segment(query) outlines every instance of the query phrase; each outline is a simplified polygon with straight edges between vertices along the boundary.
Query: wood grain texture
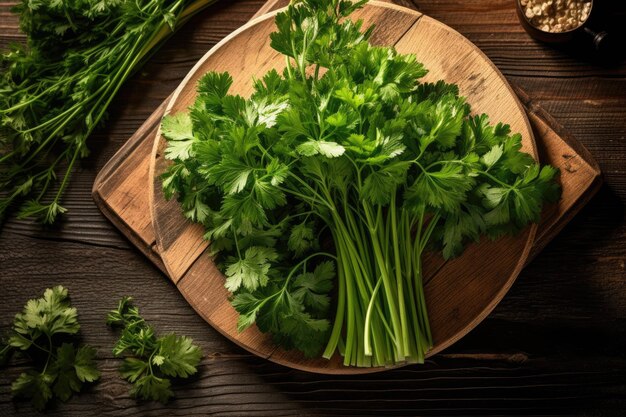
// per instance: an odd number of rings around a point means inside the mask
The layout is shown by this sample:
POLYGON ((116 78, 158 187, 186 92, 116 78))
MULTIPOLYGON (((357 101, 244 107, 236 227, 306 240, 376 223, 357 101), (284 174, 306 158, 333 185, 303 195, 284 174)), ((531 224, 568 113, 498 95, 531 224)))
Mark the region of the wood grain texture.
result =
MULTIPOLYGON (((183 218, 178 202, 164 199, 160 177, 169 163, 163 156, 167 141, 157 134, 150 169, 150 205, 158 250, 172 282, 195 290, 181 291, 192 306, 206 321, 240 346, 280 364, 311 372, 351 374, 381 371, 386 368, 359 368, 343 366, 338 354, 331 362, 322 358, 306 359, 300 352, 271 349, 270 335, 264 335, 254 325, 241 334, 237 329, 238 314, 228 301, 230 294, 224 287, 222 273, 210 262, 203 228, 183 218)), ((457 84, 475 111, 488 113, 494 120, 504 120, 522 135, 525 150, 537 157, 532 130, 521 104, 502 75, 477 48, 454 30, 420 13, 388 3, 372 1, 352 15, 352 19, 362 19, 365 27, 375 25, 371 43, 396 46, 402 53, 415 53, 429 70, 427 81, 443 80, 457 84)), ((431 356, 445 349, 470 331, 495 307, 515 280, 530 253, 537 227, 532 225, 516 236, 492 241, 484 239, 468 248, 464 255, 443 265, 435 258, 435 264, 424 263, 426 283, 425 291, 434 346, 426 355, 431 356)), ((247 97, 252 93, 253 79, 260 79, 269 69, 284 70, 285 58, 270 47, 270 34, 275 31, 274 16, 272 12, 255 19, 225 38, 196 64, 172 95, 164 114, 175 114, 185 110, 195 102, 197 81, 208 71, 227 71, 234 79, 229 92, 247 97)))
MULTIPOLYGON (((295 371, 249 355, 210 328, 188 305, 175 287, 103 217, 90 195, 93 180, 101 168, 175 88, 203 54, 222 38, 246 22, 264 2, 260 0, 223 1, 201 14, 181 30, 125 86, 113 103, 107 126, 92 137, 92 156, 81 164, 64 202, 71 210, 61 227, 46 229, 11 218, 0 232, 0 261, 1 285, 0 324, 4 330, 23 303, 54 283, 68 285, 79 311, 84 339, 97 347, 104 380, 86 393, 51 408, 47 414, 68 416, 173 415, 277 416, 282 415, 459 415, 554 415, 621 416, 626 406, 626 318, 626 293, 624 286, 626 254, 626 223, 623 216, 626 199, 626 62, 604 65, 591 58, 545 46, 530 39, 517 23, 512 1, 416 0, 419 10, 457 29, 485 52, 512 84, 522 87, 535 104, 544 108, 591 152, 603 169, 605 184, 598 194, 524 270, 510 291, 490 316, 466 337, 422 367, 413 367, 362 377, 332 377, 295 371), (128 397, 129 386, 117 376, 118 361, 109 354, 115 336, 103 327, 103 316, 122 295, 134 295, 146 318, 161 332, 176 331, 193 337, 205 350, 199 378, 175 388, 178 399, 166 406, 135 401, 128 397)), ((10 382, 24 370, 24 362, 15 362, 0 374, 0 415, 38 415, 26 403, 10 401, 10 382)), ((8 12, 9 3, 0 4, 0 48, 23 39, 8 12)), ((615 21, 623 25, 624 3, 604 1, 615 21)))

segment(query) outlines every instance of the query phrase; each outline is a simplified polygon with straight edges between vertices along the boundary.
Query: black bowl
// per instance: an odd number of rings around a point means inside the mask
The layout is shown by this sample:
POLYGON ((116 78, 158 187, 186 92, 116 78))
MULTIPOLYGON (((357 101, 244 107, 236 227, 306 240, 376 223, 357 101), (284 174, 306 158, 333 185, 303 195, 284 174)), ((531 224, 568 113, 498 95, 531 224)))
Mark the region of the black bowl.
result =
POLYGON ((591 2, 591 7, 587 19, 576 28, 561 32, 547 32, 533 25, 525 14, 524 8, 521 4, 521 0, 515 0, 518 17, 523 28, 534 38, 543 42, 550 43, 566 43, 574 39, 577 35, 585 32, 585 24, 588 22, 593 10, 593 0, 591 2))

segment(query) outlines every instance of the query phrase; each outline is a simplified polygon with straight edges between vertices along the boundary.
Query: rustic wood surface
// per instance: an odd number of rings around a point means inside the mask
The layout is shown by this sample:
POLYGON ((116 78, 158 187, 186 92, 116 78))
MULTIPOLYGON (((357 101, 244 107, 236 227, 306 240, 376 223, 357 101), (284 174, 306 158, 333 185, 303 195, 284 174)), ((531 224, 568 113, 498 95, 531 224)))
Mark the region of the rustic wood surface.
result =
MULTIPOLYGON (((418 1, 419 10, 452 26, 476 43, 512 82, 520 86, 591 150, 603 169, 606 183, 598 196, 524 272, 500 306, 470 335, 423 367, 412 367, 364 377, 327 377, 289 370, 245 353, 209 328, 191 309, 168 281, 102 217, 88 195, 96 173, 171 91, 208 48, 244 22, 262 5, 260 1, 223 2, 195 19, 169 42, 127 86, 116 100, 108 127, 93 138, 93 156, 84 162, 65 200, 71 212, 63 226, 43 231, 27 222, 9 221, 0 233, 0 268, 3 292, 0 315, 4 329, 27 298, 38 295, 44 288, 59 282, 69 287, 80 313, 85 341, 98 347, 104 379, 86 394, 55 407, 49 412, 68 415, 125 414, 184 415, 193 414, 240 415, 387 415, 548 414, 623 415, 626 391, 625 283, 626 237, 623 205, 626 198, 626 102, 626 65, 622 62, 608 66, 588 61, 573 51, 558 51, 530 40, 517 23, 512 2, 418 1), (167 406, 135 402, 128 397, 128 385, 115 376, 117 361, 109 355, 114 336, 103 327, 103 316, 123 294, 134 294, 145 315, 161 330, 182 332, 195 338, 207 353, 199 377, 176 390, 179 398, 167 406)), ((16 363, 0 375, 0 415, 31 413, 28 404, 10 402, 9 383, 23 368, 23 363, 16 363)), ((3 4, 1 45, 20 39, 14 20, 4 12, 3 4)))
MULTIPOLYGON (((382 369, 343 367, 339 354, 329 362, 323 358, 307 359, 298 352, 286 352, 272 344, 270 335, 262 333, 254 326, 241 333, 237 331, 237 314, 228 302, 229 295, 223 284, 223 277, 210 259, 202 227, 191 223, 182 216, 179 205, 175 200, 166 201, 161 190, 160 176, 169 162, 163 157, 166 141, 159 135, 156 139, 152 156, 137 163, 124 164, 131 168, 142 168, 139 175, 124 169, 111 173, 106 188, 114 193, 103 198, 108 205, 127 212, 130 217, 131 228, 138 226, 137 234, 143 235, 147 210, 127 198, 129 194, 145 191, 145 160, 151 158, 149 181, 151 186, 149 202, 157 249, 169 276, 193 308, 210 324, 228 338, 255 354, 293 368, 314 372, 348 374, 376 372, 382 369)), ((395 45, 400 51, 413 53, 430 71, 425 80, 435 81, 440 78, 456 83, 475 111, 486 112, 495 120, 504 120, 523 135, 526 150, 538 156, 525 110, 502 76, 475 46, 450 28, 435 20, 406 8, 387 3, 372 2, 353 16, 375 26, 372 40, 373 44, 395 45)), ((439 256, 427 256, 424 265, 424 281, 434 345, 428 356, 438 353, 469 332, 492 310, 509 289, 526 260, 536 233, 535 227, 530 227, 521 234, 496 241, 483 240, 467 249, 464 256, 447 263, 439 256)), ((199 61, 168 100, 165 112, 170 114, 185 110, 195 101, 197 80, 208 71, 228 71, 235 80, 230 92, 246 96, 251 93, 252 79, 261 77, 269 68, 284 69, 284 59, 269 46, 269 33, 274 32, 273 14, 267 14, 251 22, 227 37, 199 61)), ((543 161, 562 168, 563 197, 559 203, 545 212, 542 227, 548 229, 582 197, 596 190, 589 189, 598 174, 564 142, 551 143, 552 137, 538 138, 544 150, 543 161), (576 169, 566 169, 565 165, 576 165, 576 169)), ((282 1, 271 1, 265 4, 281 5, 282 1)), ((153 129, 140 129, 151 134, 153 129)))
MULTIPOLYGON (((339 353, 330 361, 323 358, 308 359, 298 352, 287 352, 271 343, 271 335, 262 333, 254 325, 242 333, 237 331, 238 315, 228 302, 229 294, 223 284, 223 277, 212 261, 202 227, 185 219, 176 200, 164 199, 160 178, 169 162, 163 157, 167 143, 159 134, 155 141, 150 170, 150 205, 157 246, 169 276, 195 310, 215 328, 227 337, 253 353, 293 368, 314 372, 348 374, 373 372, 378 370, 343 366, 339 353)), ((459 85, 460 91, 475 110, 489 114, 495 120, 506 120, 513 130, 522 134, 525 150, 537 156, 532 130, 523 107, 503 77, 475 46, 450 28, 433 19, 407 8, 383 2, 372 2, 351 17, 363 20, 365 26, 375 25, 371 43, 385 45, 396 45, 399 51, 415 53, 418 60, 431 70, 426 79, 433 82, 441 78, 459 85)), ((424 264, 425 292, 429 307, 429 320, 433 335, 433 347, 428 356, 435 354, 449 346, 476 326, 497 304, 516 278, 530 253, 537 227, 533 225, 516 236, 493 241, 484 239, 468 248, 465 255, 447 263, 439 256, 426 257, 424 264)), ((197 82, 208 71, 228 71, 234 79, 230 93, 250 96, 254 79, 260 79, 269 69, 284 70, 284 57, 271 48, 269 36, 275 30, 274 11, 255 19, 226 38, 199 61, 172 95, 165 110, 166 115, 184 111, 195 102, 197 82)), ((132 178, 120 172, 125 181, 132 182, 132 178)), ((568 205, 570 199, 562 199, 563 205, 568 205)))
MULTIPOLYGON (((151 219, 150 188, 145 185, 153 180, 147 161, 151 161, 151 150, 149 145, 155 142, 159 122, 165 110, 169 97, 146 121, 129 140, 102 169, 94 181, 93 195, 97 205, 115 226, 156 265, 167 274, 157 243, 157 238, 151 219)), ((600 171, 593 158, 580 143, 565 133, 552 117, 517 87, 517 93, 525 107, 537 142, 539 160, 543 163, 548 163, 561 169, 562 197, 558 204, 551 204, 545 208, 527 263, 542 250, 596 193, 601 183, 600 171)), ((250 331, 242 335, 236 333, 234 323, 236 316, 225 302, 227 295, 224 291, 222 276, 211 276, 210 271, 217 273, 206 255, 191 266, 186 273, 186 277, 168 275, 198 314, 227 337, 256 354, 295 368, 317 366, 317 372, 330 373, 343 373, 345 369, 332 367, 337 363, 304 361, 293 353, 286 355, 272 350, 274 346, 265 342, 262 336, 250 331)), ((168 228, 171 218, 178 218, 179 207, 173 204, 173 213, 161 212, 156 215, 167 223, 160 227, 168 228)), ((432 262, 435 270, 442 266, 442 258, 430 254, 425 260, 432 262)), ((160 210, 168 205, 158 196, 160 210)), ((372 370, 352 368, 351 372, 360 373, 372 370)), ((181 219, 182 226, 187 223, 181 219)), ((160 186, 157 179, 155 186, 160 186)), ((476 304, 472 299, 469 304, 476 304)), ((426 282, 433 278, 427 277, 426 282)))

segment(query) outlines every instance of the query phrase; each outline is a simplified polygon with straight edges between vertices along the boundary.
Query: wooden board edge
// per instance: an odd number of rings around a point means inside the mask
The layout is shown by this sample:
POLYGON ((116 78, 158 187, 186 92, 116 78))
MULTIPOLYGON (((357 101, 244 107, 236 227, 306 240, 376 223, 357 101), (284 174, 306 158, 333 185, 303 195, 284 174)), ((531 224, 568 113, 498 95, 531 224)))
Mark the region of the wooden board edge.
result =
POLYGON ((532 99, 524 89, 514 84, 511 84, 514 92, 526 109, 527 112, 535 114, 540 118, 566 143, 591 166, 600 178, 602 175, 599 165, 588 149, 578 140, 573 137, 565 128, 562 124, 557 121, 553 116, 546 111, 544 107, 537 103, 532 99))
POLYGON ((282 0, 269 0, 265 2, 251 18, 250 20, 252 20, 270 12, 277 8, 278 3, 282 0))
POLYGON ((510 84, 528 113, 536 116, 540 119, 564 142, 573 149, 580 158, 591 167, 595 175, 585 191, 572 207, 569 208, 556 222, 552 224, 548 234, 543 238, 536 240, 526 265, 530 264, 539 254, 558 234, 582 209, 595 195, 600 189, 604 181, 602 172, 596 160, 585 146, 571 135, 563 126, 538 103, 535 102, 523 88, 514 84, 510 84))
POLYGON ((115 171, 125 160, 127 155, 133 152, 146 137, 139 133, 154 127, 160 120, 163 114, 165 108, 171 97, 171 94, 157 107, 131 137, 107 162, 100 170, 95 179, 92 189, 92 194, 98 192, 98 187, 109 179, 113 175, 115 171))
POLYGON ((115 173, 118 168, 126 161, 127 157, 137 149, 147 138, 141 133, 149 131, 160 121, 164 110, 171 97, 168 97, 154 110, 146 120, 131 137, 105 164, 97 174, 92 186, 91 195, 96 205, 107 219, 138 249, 160 270, 167 274, 165 266, 155 246, 155 242, 146 243, 140 237, 110 206, 105 197, 101 192, 103 186, 115 173))
POLYGON ((99 192, 98 190, 94 190, 92 196, 98 207, 106 218, 138 249, 163 273, 167 274, 165 266, 158 252, 155 247, 155 241, 150 244, 146 244, 126 222, 118 216, 116 212, 110 208, 107 202, 99 192))
POLYGON ((525 266, 531 263, 541 252, 571 221, 591 200, 601 188, 603 184, 603 177, 599 171, 579 199, 560 217, 558 221, 552 224, 549 230, 549 235, 541 239, 535 241, 528 259, 525 266))

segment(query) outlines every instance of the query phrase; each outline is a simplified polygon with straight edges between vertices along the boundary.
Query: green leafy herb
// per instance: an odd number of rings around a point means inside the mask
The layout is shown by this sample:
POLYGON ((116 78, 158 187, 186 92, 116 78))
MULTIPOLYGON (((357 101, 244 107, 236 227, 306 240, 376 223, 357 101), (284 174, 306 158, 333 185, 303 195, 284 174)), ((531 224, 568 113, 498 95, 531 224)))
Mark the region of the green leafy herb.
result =
POLYGON ((29 300, 22 312, 15 316, 10 336, 0 351, 1 360, 5 365, 11 353, 15 352, 31 359, 34 368, 21 374, 12 384, 12 392, 14 396, 28 398, 36 409, 43 410, 48 402, 54 397, 66 402, 73 394, 81 391, 83 384, 93 382, 99 379, 100 373, 96 367, 95 359, 96 353, 95 349, 86 345, 79 345, 75 340, 80 328, 77 316, 77 310, 70 305, 67 289, 59 286, 45 290, 42 298, 29 300))
POLYGON ((115 0, 44 1, 21 0, 13 10, 20 16, 20 27, 27 37, 26 45, 15 45, 0 57, 0 220, 9 206, 19 205, 18 217, 34 217, 45 223, 51 223, 66 210, 61 204, 62 196, 68 185, 71 174, 80 160, 89 154, 87 141, 92 132, 106 119, 107 108, 125 80, 137 70, 160 43, 176 29, 201 9, 215 2, 215 0, 115 0), (56 176, 62 176, 60 184, 55 186, 56 176))
POLYGON ((239 331, 256 324, 261 331, 270 332, 279 345, 330 358, 338 349, 346 365, 379 366, 405 362, 422 362, 432 343, 422 282, 422 255, 428 248, 441 250, 446 259, 460 254, 467 242, 519 231, 530 222, 538 222, 543 203, 559 198, 555 168, 539 166, 532 157, 520 151, 522 138, 503 124, 490 125, 486 115, 470 116, 470 107, 453 84, 418 82, 428 71, 411 55, 400 54, 392 47, 372 46, 368 41, 372 31, 347 17, 365 1, 331 0, 296 0, 275 18, 278 30, 271 35, 271 46, 287 57, 283 74, 273 70, 254 82, 254 90, 249 99, 227 93, 234 80, 226 73, 207 73, 199 82, 197 99, 188 112, 163 118, 163 133, 168 142, 166 156, 172 163, 163 175, 163 190, 168 197, 177 197, 187 218, 204 225, 217 264, 226 277, 226 288, 232 292, 232 304, 239 313, 239 331), (331 325, 330 292, 336 288, 335 315, 331 325))
POLYGON ((110 312, 107 317, 107 324, 112 327, 121 329, 121 335, 113 350, 114 356, 131 355, 125 357, 120 369, 120 374, 134 385, 130 392, 133 397, 163 402, 167 402, 174 394, 171 388, 171 378, 186 378, 196 373, 202 354, 200 348, 192 343, 190 338, 173 334, 157 337, 152 327, 140 316, 138 308, 133 305, 131 297, 124 297, 119 303, 118 308, 110 312))

